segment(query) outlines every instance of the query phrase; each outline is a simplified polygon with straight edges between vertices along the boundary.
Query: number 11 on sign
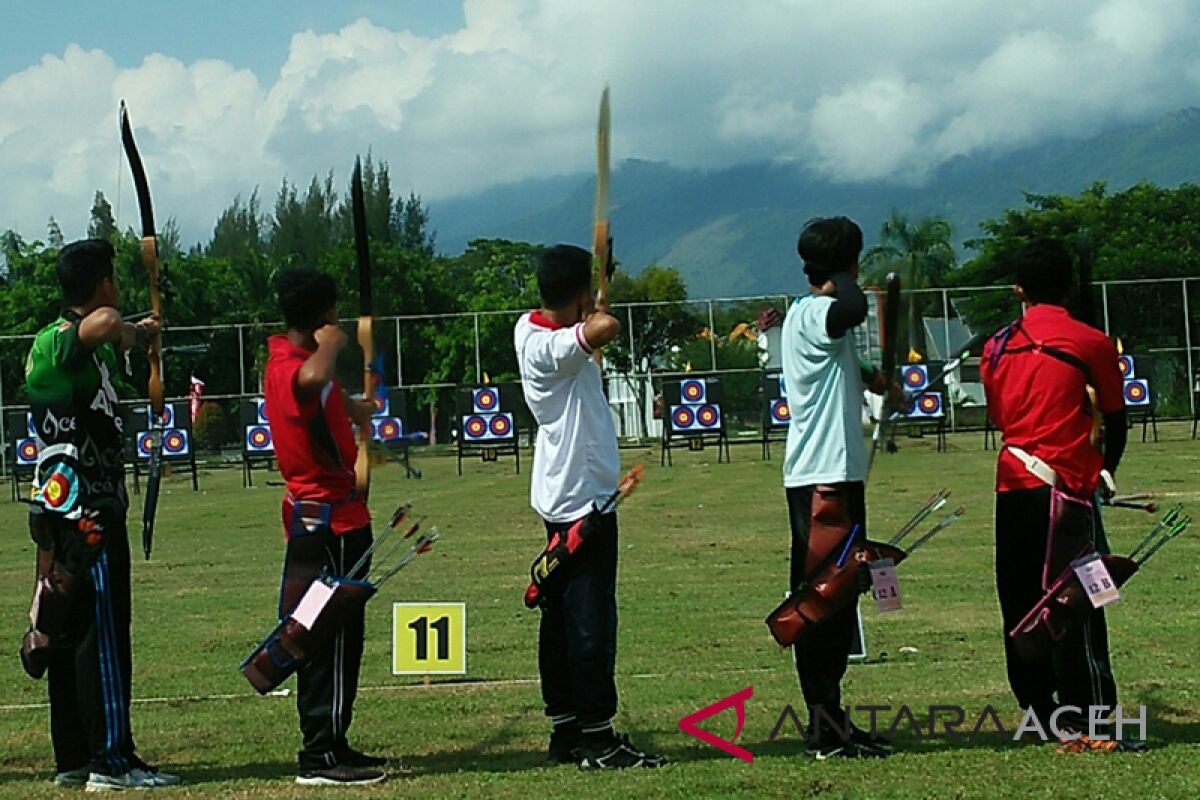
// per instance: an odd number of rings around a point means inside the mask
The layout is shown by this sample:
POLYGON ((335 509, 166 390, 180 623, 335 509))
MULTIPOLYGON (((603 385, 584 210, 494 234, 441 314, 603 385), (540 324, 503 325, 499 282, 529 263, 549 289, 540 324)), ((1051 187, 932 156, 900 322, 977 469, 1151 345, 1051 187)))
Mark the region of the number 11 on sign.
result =
POLYGON ((393 675, 423 675, 448 674, 461 675, 466 673, 466 611, 464 603, 393 603, 393 675))

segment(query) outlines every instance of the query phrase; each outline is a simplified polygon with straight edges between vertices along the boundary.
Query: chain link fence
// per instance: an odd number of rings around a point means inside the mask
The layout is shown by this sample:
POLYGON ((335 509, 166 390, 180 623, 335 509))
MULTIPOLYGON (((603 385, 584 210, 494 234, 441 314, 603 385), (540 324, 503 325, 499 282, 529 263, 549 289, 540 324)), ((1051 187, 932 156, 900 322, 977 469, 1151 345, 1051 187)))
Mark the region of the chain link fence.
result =
MULTIPOLYGON (((775 295, 678 302, 637 303, 613 306, 623 328, 620 339, 605 349, 608 387, 622 437, 639 438, 658 435, 654 401, 663 380, 695 372, 719 377, 724 385, 724 411, 732 431, 757 429, 761 419, 760 374, 767 361, 769 333, 758 330, 770 310, 783 315, 791 299, 775 295)), ((419 314, 374 319, 375 352, 381 360, 385 385, 405 389, 407 423, 411 429, 430 431, 435 441, 450 441, 454 426, 454 387, 460 383, 509 382, 519 378, 511 330, 522 310, 501 310, 441 315, 419 314)), ((1099 282, 1093 286, 1099 325, 1135 358, 1136 377, 1149 380, 1158 418, 1193 418, 1196 413, 1200 318, 1200 278, 1099 282)), ((193 375, 205 381, 205 401, 219 407, 196 437, 201 448, 238 444, 243 433, 239 403, 259 395, 269 336, 282 330, 278 324, 249 322, 234 325, 170 327, 164 336, 168 397, 185 400, 193 375)), ((942 360, 972 332, 997 328, 1020 313, 1016 299, 1009 287, 971 287, 906 291, 900 355, 942 360)), ((6 445, 0 467, 6 475, 12 464, 12 435, 7 429, 9 412, 26 406, 23 367, 33 335, 0 335, 0 440, 6 445)), ((871 302, 869 320, 853 333, 861 356, 877 364, 879 357, 878 302, 871 302)), ((130 401, 142 396, 137 387, 146 386, 146 360, 134 354, 118 391, 130 401)), ((357 348, 350 347, 340 365, 345 386, 361 386, 362 364, 357 348)), ((982 425, 982 414, 949 405, 951 430, 982 425)), ((342 322, 353 342, 356 319, 342 322)))

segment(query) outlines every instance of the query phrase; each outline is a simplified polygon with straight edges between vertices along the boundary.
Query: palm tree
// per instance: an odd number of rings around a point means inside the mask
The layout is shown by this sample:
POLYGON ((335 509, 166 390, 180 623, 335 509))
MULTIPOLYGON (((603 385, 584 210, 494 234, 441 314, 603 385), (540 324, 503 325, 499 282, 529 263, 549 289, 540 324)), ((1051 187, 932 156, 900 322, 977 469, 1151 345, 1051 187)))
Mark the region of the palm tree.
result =
MULTIPOLYGON (((894 211, 880 228, 879 244, 867 250, 862 259, 862 263, 869 276, 878 282, 889 272, 900 272, 903 288, 909 291, 934 288, 942 286, 949 271, 956 266, 956 255, 952 242, 952 228, 947 219, 934 215, 928 215, 915 222, 899 211, 894 211)), ((921 322, 924 310, 930 301, 930 295, 910 293, 907 297, 908 317, 907 346, 920 352, 926 352, 921 322)))

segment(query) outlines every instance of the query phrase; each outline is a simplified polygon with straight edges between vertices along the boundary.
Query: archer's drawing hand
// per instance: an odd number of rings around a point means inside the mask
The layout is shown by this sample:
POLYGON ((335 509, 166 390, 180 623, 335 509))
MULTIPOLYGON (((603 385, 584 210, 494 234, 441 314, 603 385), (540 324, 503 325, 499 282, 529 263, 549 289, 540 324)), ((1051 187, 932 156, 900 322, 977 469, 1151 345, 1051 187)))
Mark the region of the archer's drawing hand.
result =
POLYGON ((348 342, 348 338, 344 331, 337 325, 327 325, 320 326, 313 334, 319 348, 326 349, 331 349, 336 352, 345 347, 348 342))

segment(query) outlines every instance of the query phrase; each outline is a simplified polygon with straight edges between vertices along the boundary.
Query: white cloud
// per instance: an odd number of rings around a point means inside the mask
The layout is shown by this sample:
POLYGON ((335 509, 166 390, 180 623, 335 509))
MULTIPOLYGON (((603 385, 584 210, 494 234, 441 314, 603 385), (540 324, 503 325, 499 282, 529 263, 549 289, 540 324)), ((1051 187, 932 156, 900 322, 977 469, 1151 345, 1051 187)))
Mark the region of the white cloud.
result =
POLYGON ((1108 0, 997 4, 988 0, 871 0, 820 4, 805 0, 656 1, 618 0, 600 5, 564 0, 466 0, 463 28, 441 37, 425 37, 360 20, 334 32, 297 31, 278 74, 258 76, 214 59, 187 64, 155 52, 131 69, 118 66, 105 52, 71 47, 0 81, 0 175, 4 176, 0 224, 39 237, 52 213, 70 236, 82 234, 93 192, 99 188, 115 201, 120 174, 123 223, 136 219, 125 169, 118 166, 117 100, 127 97, 160 216, 177 216, 188 240, 206 238, 220 209, 260 184, 268 202, 283 176, 303 182, 314 174, 345 176, 355 153, 369 148, 392 166, 394 186, 437 199, 508 180, 590 169, 592 131, 599 90, 606 81, 614 88, 614 157, 646 157, 703 167, 768 158, 788 159, 843 180, 917 180, 952 156, 1015 147, 1052 135, 1084 135, 1112 124, 1198 103, 1200 10, 1186 0, 1108 0))

